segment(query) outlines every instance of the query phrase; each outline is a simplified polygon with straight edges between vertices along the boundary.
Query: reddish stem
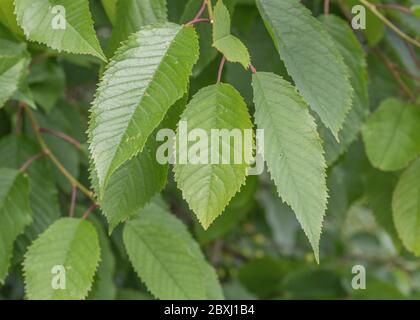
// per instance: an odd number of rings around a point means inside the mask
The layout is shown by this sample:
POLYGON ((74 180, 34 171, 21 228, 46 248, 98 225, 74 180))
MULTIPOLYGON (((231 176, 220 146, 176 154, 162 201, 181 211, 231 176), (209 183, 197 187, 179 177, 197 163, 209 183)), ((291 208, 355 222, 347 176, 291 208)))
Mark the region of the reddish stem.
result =
POLYGON ((254 75, 257 71, 255 67, 251 64, 250 63, 249 68, 254 75))
POLYGON ((69 212, 69 217, 74 217, 75 208, 77 195, 77 188, 76 186, 72 186, 71 200, 69 212))
POLYGON ((411 14, 412 13, 410 9, 401 5, 397 4, 375 4, 374 3, 375 7, 385 9, 390 9, 397 10, 402 12, 411 14))
POLYGON ((205 10, 207 6, 207 4, 205 0, 204 0, 201 7, 200 8, 200 9, 194 18, 194 20, 197 19, 201 18, 201 17, 205 10))
POLYGON ((20 169, 21 172, 25 172, 30 166, 32 163, 39 159, 46 154, 44 153, 46 152, 42 152, 40 153, 35 155, 30 158, 24 163, 20 169))
POLYGON ((221 81, 223 70, 224 65, 226 61, 226 59, 224 55, 221 60, 218 72, 217 83, 220 83, 221 81))
POLYGON ((196 18, 198 19, 194 19, 185 24, 187 26, 193 25, 197 23, 204 22, 208 22, 209 24, 210 20, 211 19, 205 18, 196 18))
POLYGON ((80 149, 81 147, 81 143, 75 139, 64 133, 53 129, 45 128, 39 128, 39 132, 43 133, 47 133, 51 135, 55 136, 64 140, 73 145, 77 148, 80 149))
POLYGON ((97 204, 92 204, 85 212, 82 216, 82 220, 83 218, 84 220, 88 218, 89 214, 97 207, 97 204))

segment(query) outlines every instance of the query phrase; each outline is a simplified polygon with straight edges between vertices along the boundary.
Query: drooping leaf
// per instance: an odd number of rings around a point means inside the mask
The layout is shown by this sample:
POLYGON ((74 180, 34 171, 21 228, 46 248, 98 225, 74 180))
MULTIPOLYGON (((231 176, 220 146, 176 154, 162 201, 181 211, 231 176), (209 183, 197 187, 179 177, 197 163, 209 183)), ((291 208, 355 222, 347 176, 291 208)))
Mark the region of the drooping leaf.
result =
POLYGON ((322 128, 320 133, 323 140, 328 165, 337 160, 338 157, 345 152, 350 144, 355 141, 369 112, 368 84, 367 69, 367 65, 364 51, 353 31, 349 26, 347 22, 333 15, 329 15, 323 16, 321 20, 325 28, 335 41, 338 48, 342 55, 350 73, 350 80, 354 91, 352 108, 346 117, 343 127, 339 134, 339 144, 328 129, 322 128))
POLYGON ((120 45, 122 41, 126 41, 131 34, 139 31, 144 26, 159 22, 162 22, 167 20, 166 0, 126 0, 122 1, 118 1, 116 5, 116 11, 114 27, 112 33, 111 39, 110 39, 108 51, 111 56, 120 45))
POLYGON ((248 50, 242 42, 236 37, 231 34, 231 24, 230 15, 228 10, 221 0, 219 0, 214 8, 213 38, 213 46, 223 54, 228 61, 241 63, 245 69, 248 69, 250 62, 250 58, 248 50))
POLYGON ((338 134, 342 127, 347 114, 351 107, 352 97, 352 89, 349 79, 349 72, 338 49, 329 35, 318 20, 313 17, 310 12, 297 0, 256 0, 259 10, 289 73, 293 79, 298 89, 312 109, 319 115, 326 127, 330 129, 337 140, 338 134))
POLYGON ((29 186, 27 178, 23 174, 16 170, 5 168, 1 168, 0 171, 0 283, 3 283, 8 271, 13 250, 13 245, 16 239, 32 221, 32 213, 29 204, 29 186))
POLYGON ((59 1, 55 0, 51 1, 45 0, 15 0, 15 11, 18 23, 24 31, 25 35, 29 40, 45 44, 53 49, 66 52, 80 54, 89 54, 106 61, 106 58, 101 48, 94 29, 93 22, 89 8, 89 3, 85 0, 65 0, 59 1))
POLYGON ((198 141, 185 141, 187 133, 178 126, 177 134, 176 163, 174 167, 175 179, 184 197, 202 225, 206 229, 221 214, 232 198, 240 189, 245 180, 248 166, 245 155, 248 150, 244 150, 246 134, 245 129, 252 130, 252 125, 246 105, 239 93, 231 85, 219 83, 202 89, 191 100, 181 118, 182 122, 187 125, 188 133, 195 129, 208 137, 195 137, 198 141), (228 132, 219 131, 221 137, 215 141, 212 137, 212 130, 224 130, 228 132), (239 129, 241 139, 232 139, 231 134, 239 129), (220 139, 222 145, 227 151, 222 150, 222 156, 220 152, 220 139), (196 150, 197 146, 201 150, 196 150))
POLYGON ((198 247, 182 223, 164 209, 152 202, 141 212, 137 218, 128 222, 124 229, 124 242, 131 261, 138 275, 145 283, 152 294, 159 299, 219 299, 223 297, 212 266, 208 265, 198 247))
POLYGON ((398 234, 402 241, 405 247, 416 255, 420 256, 420 189, 420 160, 418 159, 405 171, 403 173, 399 179, 392 198, 392 202, 393 218, 398 234))
POLYGON ((121 222, 134 215, 156 195, 165 186, 168 170, 168 166, 157 163, 156 158, 156 151, 159 144, 152 138, 147 144, 141 153, 126 163, 115 172, 111 178, 101 203, 101 207, 109 222, 111 231, 121 222))
POLYGON ((23 268, 24 272, 26 293, 27 299, 48 300, 75 300, 84 299, 87 295, 92 285, 94 276, 100 259, 100 250, 98 236, 94 226, 89 222, 81 219, 63 218, 53 224, 33 242, 26 254, 23 268), (53 277, 65 276, 65 282, 56 281, 53 277), (65 285, 65 289, 56 288, 53 284, 58 284, 65 285))
POLYGON ((198 56, 198 42, 196 34, 192 27, 184 27, 169 23, 152 27, 147 27, 132 36, 117 52, 110 64, 97 91, 96 99, 93 104, 89 131, 90 141, 90 148, 99 183, 101 196, 112 173, 131 158, 142 151, 148 137, 163 119, 169 108, 184 95, 187 89, 188 79, 198 56))
POLYGON ((256 113, 255 117, 258 128, 264 129, 265 160, 272 178, 276 184, 279 195, 294 211, 313 248, 317 260, 319 260, 319 243, 323 219, 327 203, 327 191, 325 173, 326 166, 321 141, 316 130, 316 125, 303 99, 289 83, 280 77, 270 73, 258 73, 253 76, 254 100, 256 108, 256 113))
POLYGON ((379 107, 368 119, 363 128, 362 133, 366 151, 368 157, 373 166, 384 171, 396 171, 404 168, 420 154, 420 109, 418 106, 400 101, 394 98, 389 98, 381 103, 379 107))
POLYGON ((167 181, 169 163, 160 164, 157 160, 157 153, 160 146, 160 142, 156 141, 156 136, 159 129, 164 128, 175 130, 181 114, 185 107, 187 94, 171 107, 160 126, 149 138, 142 152, 127 162, 112 175, 109 183, 105 191, 103 199, 100 202, 102 211, 107 218, 110 225, 110 233, 114 229, 117 224, 131 217, 139 212, 145 205, 151 201, 153 197, 163 189, 167 181))

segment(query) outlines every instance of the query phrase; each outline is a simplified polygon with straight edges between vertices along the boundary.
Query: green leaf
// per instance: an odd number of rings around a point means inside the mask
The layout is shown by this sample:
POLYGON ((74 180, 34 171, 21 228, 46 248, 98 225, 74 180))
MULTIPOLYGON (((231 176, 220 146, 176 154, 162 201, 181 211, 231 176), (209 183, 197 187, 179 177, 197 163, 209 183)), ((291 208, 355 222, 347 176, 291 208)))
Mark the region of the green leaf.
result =
POLYGON ((342 127, 347 114, 351 107, 352 97, 352 88, 349 81, 349 72, 338 49, 329 35, 318 20, 313 17, 310 12, 298 0, 256 0, 259 10, 289 73, 293 79, 298 89, 312 109, 318 114, 323 122, 332 132, 336 139, 338 139, 338 133, 342 127))
POLYGON ((120 1, 116 0, 101 0, 101 2, 106 13, 108 17, 113 25, 116 23, 116 19, 117 3, 120 1))
POLYGON ((362 126, 368 115, 369 111, 368 84, 367 64, 364 50, 347 22, 331 14, 323 16, 321 20, 325 28, 335 41, 338 48, 342 55, 350 73, 350 78, 351 84, 354 89, 353 104, 351 109, 347 116, 342 129, 339 134, 339 144, 328 130, 322 127, 320 132, 324 145, 326 155, 327 163, 330 164, 338 159, 357 138, 362 126))
POLYGON ((29 64, 29 60, 24 57, 0 56, 0 109, 4 105, 7 100, 9 100, 18 89, 19 83, 23 76, 25 70, 29 64))
POLYGON ((226 7, 221 0, 219 0, 214 8, 213 38, 213 46, 223 54, 228 61, 241 63, 245 69, 248 69, 250 64, 250 56, 248 50, 244 44, 236 37, 232 35, 230 30, 231 26, 231 21, 228 9, 226 7))
MULTIPOLYGON (((175 179, 179 188, 182 192, 184 198, 204 228, 207 229, 214 220, 221 214, 232 198, 240 189, 245 182, 248 165, 245 160, 244 154, 248 150, 241 150, 245 143, 245 129, 252 129, 252 125, 246 105, 239 93, 230 85, 221 83, 201 89, 191 100, 181 118, 188 126, 188 133, 195 129, 203 130, 208 137, 207 145, 200 141, 189 141, 184 143, 180 142, 176 152, 176 163, 174 167, 175 179), (216 151, 216 142, 211 142, 212 130, 222 130, 227 129, 230 133, 235 129, 241 132, 240 146, 232 141, 231 136, 227 142, 223 138, 217 139, 227 146, 230 153, 230 160, 216 151), (199 153, 191 151, 203 143, 205 150, 200 150, 200 158, 202 157, 201 152, 207 155, 207 161, 197 164, 181 159, 189 154, 194 156, 199 153), (242 160, 234 163, 233 154, 241 152, 242 160), (219 155, 220 161, 212 164, 212 155, 219 155)), ((186 139, 177 127, 177 144, 182 139, 186 139)))
POLYGON ((128 222, 124 229, 123 237, 128 254, 133 265, 140 278, 144 281, 150 292, 156 297, 160 299, 219 299, 223 298, 214 270, 205 260, 198 246, 194 241, 183 224, 173 216, 153 202, 143 210, 136 219, 128 222))
POLYGON ((69 218, 62 218, 52 225, 34 241, 26 253, 23 267, 24 271, 26 295, 28 299, 45 300, 77 300, 84 299, 87 295, 92 285, 94 276, 100 259, 100 250, 98 236, 94 226, 89 222, 84 220, 69 218), (65 268, 65 289, 54 289, 53 284, 54 277, 59 275, 52 273, 52 269, 56 266, 61 266, 65 268))
POLYGON ((420 17, 420 4, 414 4, 416 5, 412 5, 410 8, 410 9, 414 16, 419 17, 420 17))
POLYGON ((258 128, 263 129, 265 133, 265 158, 270 174, 276 185, 279 194, 285 202, 291 206, 308 238, 314 251, 316 259, 319 260, 319 244, 323 219, 327 204, 327 192, 325 171, 326 167, 321 141, 316 130, 315 122, 308 109, 303 99, 289 83, 275 74, 257 72, 253 77, 254 101, 256 108, 255 118, 258 128))
POLYGON ((420 257, 420 200, 420 160, 418 159, 402 174, 398 182, 393 195, 392 200, 393 219, 399 236, 401 239, 405 247, 416 255, 420 257))
POLYGON ((157 131, 161 128, 168 128, 175 130, 181 114, 185 106, 187 98, 187 94, 171 107, 162 123, 149 138, 142 152, 127 162, 114 173, 111 177, 103 198, 100 202, 102 210, 110 225, 110 233, 121 222, 135 215, 158 193, 165 187, 167 180, 169 164, 161 164, 157 161, 156 156, 160 143, 156 141, 156 137, 157 131))
POLYGON ((105 61, 107 60, 101 48, 95 33, 93 22, 89 8, 89 3, 85 0, 64 0, 60 1, 54 0, 15 0, 15 11, 17 18, 18 24, 23 28, 25 35, 29 40, 45 44, 54 49, 71 53, 80 54, 89 54, 97 57, 105 61), (57 10, 61 8, 55 6, 60 6, 64 7, 65 11, 57 10))
MULTIPOLYGON (((99 242, 101 250, 101 260, 99 264, 94 283, 87 299, 96 300, 112 300, 116 298, 117 288, 114 280, 116 265, 116 260, 111 245, 110 239, 107 235, 102 224, 94 215, 90 215, 89 219, 95 227, 98 234, 99 242)), ((87 208, 80 208, 84 213, 87 208)))
POLYGON ((48 60, 39 63, 32 66, 31 72, 27 80, 32 94, 35 101, 46 113, 50 113, 52 109, 56 106, 58 99, 63 95, 65 88, 65 82, 66 78, 63 68, 58 63, 48 60))
POLYGON ((159 22, 163 22, 167 20, 166 0, 125 0, 123 1, 119 1, 116 5, 116 16, 111 38, 109 44, 108 52, 112 55, 119 46, 120 46, 121 42, 127 40, 131 34, 139 31, 144 26, 159 22))
POLYGON ((19 36, 23 36, 23 32, 21 28, 18 26, 14 12, 14 0, 0 0, 0 22, 15 34, 19 36))
POLYGON ((16 239, 32 221, 32 213, 29 206, 29 186, 27 178, 23 174, 16 170, 1 167, 0 172, 0 257, 0 283, 3 283, 5 276, 7 275, 13 250, 13 245, 16 239))
POLYGON ((404 168, 420 154, 420 109, 418 106, 400 101, 394 98, 390 98, 382 102, 378 109, 369 117, 363 128, 362 133, 368 158, 374 167, 384 171, 396 171, 404 168))
MULTIPOLYGON (((19 237, 16 244, 19 248, 19 254, 23 255, 28 245, 51 224, 59 218, 60 210, 58 200, 58 193, 47 158, 41 158, 31 164, 27 171, 29 183, 29 195, 30 207, 33 213, 33 223, 25 229, 24 234, 19 237)), ((39 146, 23 136, 18 136, 15 134, 11 134, 3 138, 0 142, 0 167, 3 167, 17 170, 29 159, 40 152, 39 146)))
POLYGON ((26 75, 30 59, 26 49, 25 43, 20 42, 13 38, 5 28, 0 25, 0 108, 4 106, 5 102, 13 97, 13 96, 18 90, 21 82, 26 75))
POLYGON ((255 202, 254 195, 257 189, 258 180, 256 176, 248 176, 245 184, 241 190, 234 196, 229 204, 226 208, 224 214, 214 221, 207 230, 204 230, 202 226, 197 222, 194 224, 195 228, 194 230, 200 244, 203 245, 208 244, 214 241, 222 238, 237 228, 238 224, 245 220, 246 215, 255 207, 255 202))
POLYGON ((159 192, 163 189, 167 181, 168 165, 161 165, 156 160, 156 152, 159 144, 152 138, 146 145, 142 152, 119 168, 112 176, 104 194, 101 204, 101 208, 109 223, 110 232, 121 222, 136 214, 159 192))
POLYGON ((117 52, 107 69, 97 91, 96 98, 93 104, 89 132, 91 153, 99 182, 100 195, 101 197, 112 173, 123 164, 143 150, 146 140, 163 119, 169 108, 184 95, 187 89, 188 81, 192 68, 198 57, 198 42, 196 34, 192 27, 184 27, 169 23, 152 27, 147 27, 132 36, 117 52))

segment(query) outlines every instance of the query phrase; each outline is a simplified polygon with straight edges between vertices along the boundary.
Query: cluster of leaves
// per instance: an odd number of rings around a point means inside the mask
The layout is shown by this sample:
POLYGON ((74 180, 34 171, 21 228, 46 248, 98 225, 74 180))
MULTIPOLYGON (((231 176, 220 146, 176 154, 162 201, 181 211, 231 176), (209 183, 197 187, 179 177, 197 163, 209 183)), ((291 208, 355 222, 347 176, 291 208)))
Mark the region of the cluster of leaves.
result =
MULTIPOLYGON (((22 297, 22 281, 26 299, 151 299, 213 299, 234 298, 415 297, 420 291, 414 280, 420 271, 415 255, 420 255, 420 106, 417 98, 420 73, 418 39, 420 22, 416 17, 419 2, 407 0, 395 7, 386 2, 360 0, 326 1, 270 0, 94 0, 0 0, 0 297, 22 297), (210 134, 213 129, 263 129, 266 171, 261 177, 248 176, 249 164, 203 164, 181 163, 161 165, 155 158, 160 146, 155 137, 159 129, 172 128, 180 135, 179 121, 187 120, 189 130, 198 128, 210 134), (350 266, 361 261, 372 269, 367 291, 356 293, 349 288, 350 266), (347 20, 356 4, 367 10, 367 28, 356 33, 347 20), (51 285, 55 265, 66 269, 66 290, 58 290, 51 285), (58 13, 66 27, 53 28, 58 13), (313 250, 316 263, 322 258, 321 267, 316 267, 309 248, 313 250), (61 5, 66 11, 52 11, 53 5, 61 5)), ((176 150, 176 158, 194 147, 194 142, 176 150)))

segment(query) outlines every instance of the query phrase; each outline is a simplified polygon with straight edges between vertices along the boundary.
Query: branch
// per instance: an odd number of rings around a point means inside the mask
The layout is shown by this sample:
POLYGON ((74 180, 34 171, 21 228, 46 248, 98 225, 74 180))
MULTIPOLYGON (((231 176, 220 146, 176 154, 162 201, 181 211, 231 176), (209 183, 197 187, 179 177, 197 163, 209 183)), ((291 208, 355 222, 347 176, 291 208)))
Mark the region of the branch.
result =
POLYGON ((71 200, 69 212, 69 217, 74 217, 75 207, 76 204, 77 188, 76 186, 72 186, 71 200))
POLYGON ((381 4, 379 3, 374 5, 378 8, 387 9, 397 10, 406 13, 410 14, 413 12, 408 8, 398 4, 381 4))
POLYGON ((91 205, 85 212, 82 216, 82 219, 85 220, 87 219, 89 215, 94 209, 98 207, 99 206, 95 203, 91 205))
POLYGON ((33 156, 24 163, 20 169, 21 172, 25 172, 30 166, 31 164, 45 155, 44 151, 39 153, 33 156))
POLYGON ((43 133, 47 133, 51 135, 55 136, 64 140, 73 145, 78 149, 82 148, 81 147, 81 143, 75 139, 68 135, 62 132, 47 128, 39 128, 39 132, 43 133))
POLYGON ((40 133, 40 128, 32 111, 26 104, 22 104, 25 110, 28 115, 30 121, 37 140, 41 147, 44 153, 62 173, 65 176, 72 186, 75 186, 83 193, 94 203, 96 204, 94 193, 92 192, 80 182, 70 174, 67 170, 50 150, 42 137, 40 133))
POLYGON ((401 30, 384 16, 383 14, 378 11, 376 5, 371 3, 366 0, 357 0, 365 6, 376 16, 386 25, 391 29, 398 35, 403 39, 409 43, 410 43, 419 48, 420 48, 420 42, 412 38, 401 30))
POLYGON ((188 26, 203 22, 210 22, 210 20, 206 18, 196 18, 186 23, 185 26, 188 26))
POLYGON ((397 81, 401 89, 410 99, 410 100, 415 101, 416 99, 415 95, 413 94, 406 84, 402 79, 399 74, 394 67, 394 65, 380 50, 376 49, 374 51, 382 60, 383 61, 390 72, 397 81))

